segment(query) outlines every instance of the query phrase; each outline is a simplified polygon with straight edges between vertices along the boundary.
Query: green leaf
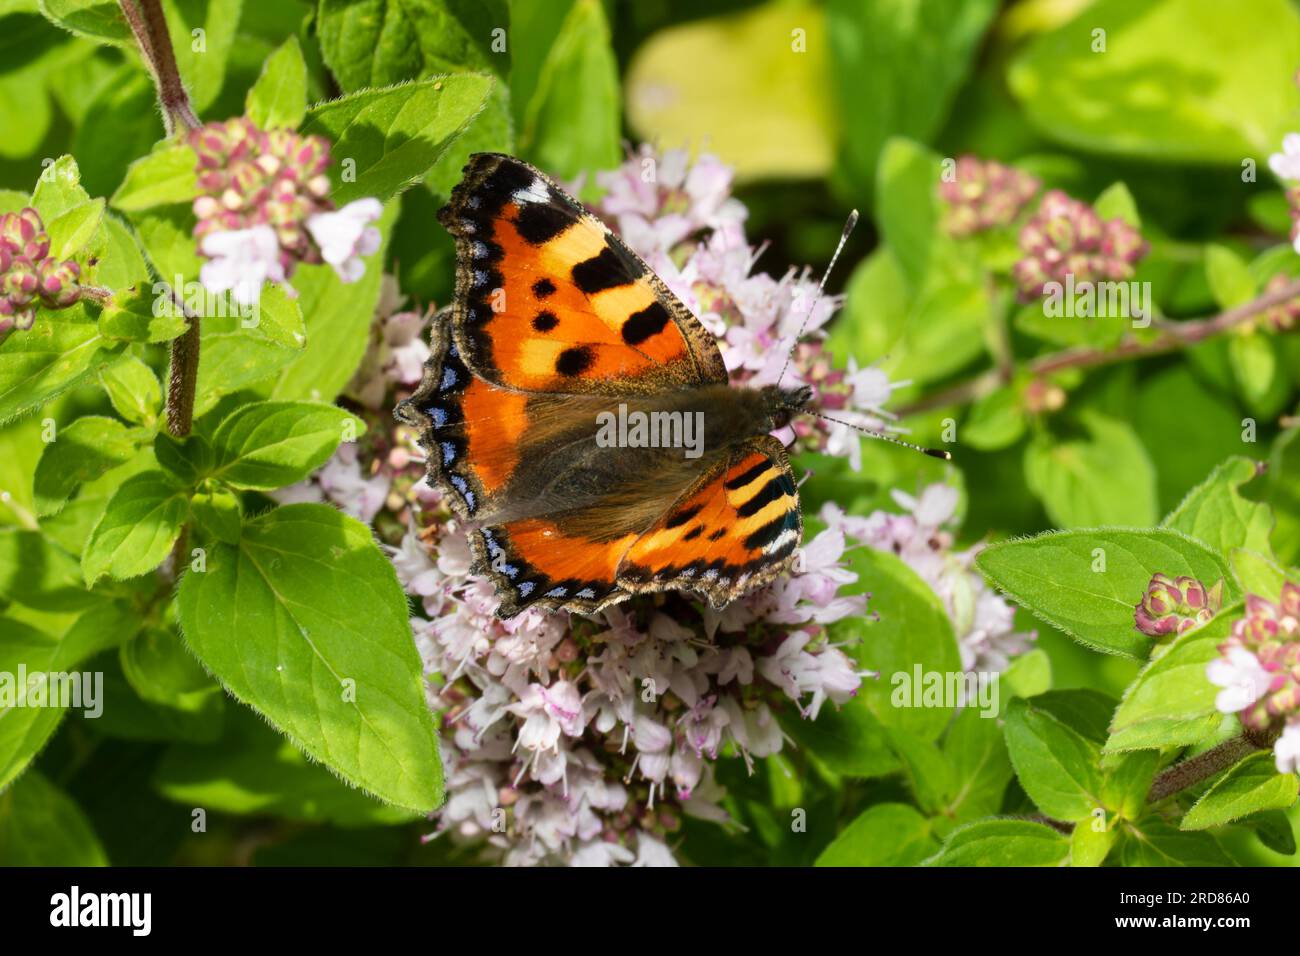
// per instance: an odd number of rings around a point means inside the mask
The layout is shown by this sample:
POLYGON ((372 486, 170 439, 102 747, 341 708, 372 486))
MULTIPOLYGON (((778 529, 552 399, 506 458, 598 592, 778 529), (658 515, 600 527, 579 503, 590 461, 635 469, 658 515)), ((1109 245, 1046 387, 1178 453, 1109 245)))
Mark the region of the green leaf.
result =
POLYGON ((294 275, 294 284, 299 293, 298 301, 307 324, 307 345, 276 378, 268 396, 275 399, 304 399, 316 401, 332 401, 344 390, 363 360, 369 340, 369 332, 381 291, 382 271, 377 265, 386 257, 393 226, 401 205, 395 201, 387 204, 377 225, 384 240, 374 259, 375 268, 368 268, 359 282, 343 284, 333 269, 326 266, 305 266, 294 275))
POLYGON ((133 342, 160 343, 170 341, 186 331, 188 323, 179 309, 173 309, 171 300, 158 294, 159 289, 148 292, 132 290, 123 295, 116 295, 101 311, 98 323, 100 333, 107 339, 121 339, 133 342))
POLYGON ((82 559, 83 573, 89 587, 104 575, 121 580, 144 574, 158 567, 167 556, 179 535, 188 513, 187 499, 182 490, 162 471, 152 470, 135 476, 125 481, 110 500, 104 514, 92 532, 82 559))
POLYGON ((1159 817, 1153 816, 1133 824, 1126 824, 1123 829, 1124 838, 1120 848, 1119 863, 1127 867, 1142 866, 1229 867, 1235 865, 1213 836, 1205 832, 1181 831, 1159 817))
POLYGON ((1048 533, 1031 538, 994 543, 980 553, 975 563, 988 579, 1033 613, 1092 649, 1139 659, 1145 658, 1152 641, 1134 628, 1134 610, 1155 573, 1192 576, 1211 586, 1221 578, 1227 578, 1225 604, 1230 604, 1241 597, 1223 559, 1199 542, 1171 529, 1138 530, 1100 529, 1048 533))
POLYGON ((991 819, 970 823, 953 830, 939 853, 925 862, 931 866, 1064 866, 1070 857, 1070 841, 1066 836, 1046 825, 1027 821, 1006 819, 991 819))
POLYGON ((1246 457, 1233 457, 1217 467, 1206 480, 1195 487, 1161 525, 1181 531, 1209 545, 1221 554, 1227 554, 1236 548, 1245 548, 1265 553, 1269 552, 1269 538, 1273 523, 1272 512, 1268 505, 1248 500, 1241 495, 1239 489, 1254 479, 1263 469, 1246 457))
POLYGON ((221 489, 213 489, 197 493, 190 499, 190 507, 197 523, 205 532, 220 541, 230 544, 237 544, 242 534, 242 510, 239 499, 232 491, 221 489))
POLYGON ((165 797, 189 807, 199 806, 220 812, 244 815, 266 815, 307 822, 329 822, 343 826, 398 824, 416 818, 412 812, 380 803, 363 792, 350 787, 313 762, 247 710, 238 707, 227 716, 225 732, 220 740, 210 746, 174 745, 166 751, 153 776, 153 784, 165 797))
POLYGON ((103 366, 117 359, 118 349, 108 346, 94 323, 86 320, 83 305, 56 313, 39 309, 35 323, 29 331, 12 333, 0 346, 0 424, 39 407, 85 379, 103 366))
MULTIPOLYGON (((146 696, 135 684, 147 676, 135 671, 130 679, 125 672, 126 662, 121 655, 105 654, 94 659, 86 665, 104 674, 104 712, 94 725, 96 735, 130 741, 210 743, 220 738, 227 711, 224 692, 217 683, 209 679, 204 687, 175 694, 169 704, 153 699, 162 688, 145 684, 151 696, 146 696)), ((122 647, 123 652, 135 642, 130 642, 122 647)))
POLYGON ((122 672, 140 698, 165 706, 190 710, 189 703, 194 697, 220 692, 220 688, 211 680, 175 630, 152 627, 144 630, 122 645, 119 652, 122 672))
POLYGON ((0 594, 10 601, 43 611, 69 613, 101 602, 102 598, 85 590, 77 558, 39 532, 11 528, 0 530, 0 594))
POLYGON ((294 361, 302 352, 261 336, 242 331, 205 334, 202 340, 202 358, 199 368, 194 415, 200 416, 215 406, 220 398, 265 381, 294 361))
POLYGON ((1027 422, 1018 390, 1006 386, 974 402, 959 434, 963 444, 980 451, 995 451, 1015 444, 1025 434, 1027 422))
MULTIPOLYGON (((0 616, 0 674, 14 682, 21 667, 29 677, 38 676, 35 686, 48 696, 50 689, 49 674, 71 673, 85 660, 95 653, 130 637, 138 626, 137 616, 109 603, 99 602, 77 615, 67 615, 59 627, 42 630, 8 616, 0 616)), ((4 790, 26 767, 53 733, 68 708, 61 706, 13 706, 14 698, 8 694, 0 702, 0 791, 4 790)), ((93 715, 103 703, 92 691, 94 681, 82 678, 81 713, 93 715)), ((76 704, 75 695, 69 702, 76 704)))
POLYGON ((35 472, 34 483, 36 514, 44 516, 56 514, 84 483, 91 481, 129 460, 136 452, 136 443, 122 423, 110 418, 98 416, 83 416, 55 433, 55 440, 46 445, 35 472))
MULTIPOLYGON (((681 145, 700 142, 699 131, 708 129, 708 150, 733 167, 739 180, 824 179, 835 157, 836 116, 826 82, 832 75, 826 42, 826 20, 820 5, 804 3, 724 4, 701 6, 698 13, 653 32, 639 45, 626 70, 624 101, 634 141, 681 145)), ((559 138, 565 128, 565 95, 607 99, 606 85, 617 78, 600 64, 604 53, 591 51, 598 83, 587 89, 566 79, 556 39, 562 28, 573 30, 579 4, 571 0, 539 0, 514 4, 511 42, 515 54, 510 87, 522 125, 539 113, 539 97, 550 96, 544 118, 553 126, 548 135, 559 138)), ((605 136, 607 122, 592 102, 584 101, 605 136)), ((615 50, 622 59, 623 42, 615 50)), ((624 29, 616 19, 616 34, 624 29)))
POLYGON ((1042 812, 1050 817, 1073 822, 1089 819, 1094 809, 1102 805, 1101 794, 1100 751, 1098 746, 1080 735, 1049 713, 1035 707, 1034 702, 1016 698, 1009 705, 1004 729, 1009 755, 1022 787, 1042 812))
POLYGON ((1274 766, 1274 759, 1272 753, 1259 753, 1250 755, 1229 769, 1203 794, 1186 814, 1180 824, 1182 830, 1200 830, 1232 822, 1256 812, 1276 809, 1285 810, 1294 804, 1300 791, 1300 781, 1295 773, 1279 773, 1274 766))
POLYGON ((40 5, 41 12, 54 23, 75 34, 97 40, 118 43, 130 43, 132 38, 129 27, 117 3, 112 0, 41 0, 40 5))
POLYGON ((269 490, 289 485, 306 477, 327 460, 341 442, 353 440, 366 430, 363 422, 336 406, 318 403, 269 401, 245 405, 223 420, 212 440, 216 458, 215 476, 236 487, 269 490))
POLYGON ((902 763, 905 778, 918 804, 925 813, 934 814, 940 812, 958 787, 954 769, 948 762, 945 754, 935 743, 897 728, 886 728, 890 745, 902 763))
POLYGON ((886 142, 881 152, 876 191, 878 199, 877 219, 886 240, 896 256, 910 287, 919 288, 927 275, 939 217, 937 187, 940 180, 940 157, 920 144, 904 138, 894 138, 886 142))
POLYGON ((69 155, 64 155, 44 166, 32 195, 31 204, 39 213, 47 225, 66 213, 89 202, 91 198, 81 185, 80 171, 74 158, 69 155))
POLYGON ((153 152, 132 163, 122 183, 111 198, 111 205, 126 212, 136 212, 157 206, 191 202, 198 195, 197 172, 197 158, 192 148, 186 144, 163 144, 153 152))
POLYGON ((570 9, 541 68, 536 91, 526 107, 519 135, 519 149, 540 167, 556 177, 570 178, 617 166, 621 157, 621 124, 618 67, 611 45, 610 28, 600 0, 577 0, 570 9))
POLYGON ((195 108, 201 113, 215 101, 224 84, 227 62, 235 42, 243 0, 164 0, 164 8, 178 66, 195 108))
POLYGON ((1257 594, 1275 602, 1280 599, 1282 587, 1288 578, 1295 575, 1281 567, 1278 563, 1259 553, 1245 549, 1235 549, 1228 556, 1234 574, 1244 593, 1257 594))
POLYGON ((1042 502, 1054 524, 1063 527, 1085 527, 1106 524, 1148 526, 1156 523, 1158 515, 1155 470, 1141 442, 1129 424, 1088 411, 1081 414, 1081 420, 1089 433, 1089 439, 1054 442, 1039 440, 1030 444, 1025 451, 1025 474, 1028 485, 1042 502))
POLYGON ((265 61, 260 77, 247 93, 245 113, 259 128, 266 129, 282 127, 294 129, 304 120, 307 107, 307 68, 297 38, 291 36, 265 61))
MULTIPOLYGON (((842 115, 853 118, 844 128, 843 161, 857 188, 884 183, 873 176, 877 161, 884 162, 882 147, 891 136, 902 135, 929 142, 941 129, 959 89, 971 69, 982 38, 998 11, 996 0, 935 0, 919 3, 912 0, 885 0, 867 4, 846 0, 832 0, 828 5, 826 31, 834 67, 830 72, 842 115), (865 90, 872 91, 872 109, 860 109, 865 90)), ((877 191, 877 203, 883 203, 887 196, 877 191)))
POLYGON ((115 410, 124 418, 133 423, 142 425, 151 430, 156 426, 162 407, 162 388, 152 369, 140 359, 128 354, 100 370, 99 377, 115 410))
POLYGON ((1115 182, 1100 194, 1094 203, 1094 209, 1103 222, 1117 217, 1135 228, 1140 228, 1141 220, 1135 199, 1125 183, 1115 182))
POLYGON ((1278 75, 1289 75, 1300 56, 1300 21, 1293 6, 1283 0, 1259 0, 1245 17, 1232 5, 1213 0, 1167 0, 1137 9, 1129 0, 1098 0, 1061 28, 1040 35, 1012 62, 1006 79, 1034 125, 1055 140, 1091 153, 1107 153, 1165 162, 1220 163, 1237 167, 1244 157, 1261 156, 1275 148, 1299 101, 1293 87, 1275 82, 1278 75), (1158 100, 1148 94, 1158 87, 1158 100))
POLYGON ((1267 481, 1267 500, 1271 503, 1277 524, 1272 536, 1273 549, 1282 560, 1289 564, 1300 564, 1300 429, 1291 429, 1281 434, 1274 443, 1270 457, 1267 481))
POLYGON ((1297 847, 1291 823, 1287 815, 1281 811, 1273 810, 1255 814, 1240 822, 1254 829, 1262 844, 1269 849, 1283 855, 1295 855, 1297 847))
POLYGON ((208 441, 201 435, 192 434, 182 439, 178 439, 165 432, 160 432, 154 437, 153 448, 159 466, 177 478, 181 484, 191 488, 211 474, 215 465, 215 455, 208 441))
POLYGON ((1179 634, 1164 652, 1150 661, 1126 690, 1113 720, 1105 750, 1115 751, 1196 744, 1212 735, 1222 722, 1222 715, 1214 708, 1218 690, 1206 677, 1206 665, 1219 657, 1218 645, 1230 634, 1233 617, 1241 614, 1238 607, 1225 607, 1208 625, 1179 634))
POLYGON ((1256 283, 1245 261, 1227 247, 1215 244, 1205 246, 1205 270, 1211 293, 1220 309, 1227 310, 1252 300, 1256 293, 1256 283))
POLYGON ((350 92, 369 87, 380 87, 441 73, 491 72, 505 78, 511 62, 505 38, 511 15, 506 0, 480 0, 470 3, 457 0, 321 0, 317 21, 322 55, 343 90, 350 92))
POLYGON ((974 707, 966 707, 955 719, 943 743, 943 751, 957 784, 950 794, 944 812, 959 822, 996 813, 1001 806, 1004 792, 1014 773, 997 720, 986 718, 974 707))
POLYGON ((904 562, 892 554, 863 548, 849 553, 850 568, 859 576, 856 584, 847 587, 843 593, 871 590, 871 609, 879 616, 846 618, 829 627, 834 641, 848 644, 859 663, 882 676, 865 682, 858 696, 882 724, 907 731, 929 741, 934 739, 943 731, 953 711, 952 700, 931 700, 925 692, 927 675, 936 675, 941 682, 961 671, 960 658, 950 619, 932 589, 904 562))
POLYGON ((336 182, 331 198, 340 206, 363 196, 375 196, 383 202, 424 177, 485 103, 495 81, 489 76, 465 72, 384 89, 360 91, 313 107, 303 127, 303 133, 325 135, 333 144, 332 153, 343 165, 350 161, 356 178, 336 182))
POLYGON ((1115 843, 1118 835, 1116 830, 1096 827, 1097 818, 1091 817, 1077 822, 1070 838, 1070 866, 1075 867, 1100 867, 1115 843))
POLYGON ((87 245, 100 229, 105 216, 105 200, 93 199, 69 209, 46 223, 46 230, 50 240, 50 256, 60 259, 74 258, 87 245))
POLYGON ((208 552, 205 572, 186 572, 180 585, 179 612, 188 645, 233 695, 261 712, 300 748, 347 780, 398 806, 427 811, 437 806, 442 796, 442 778, 432 717, 425 702, 420 661, 411 636, 406 600, 389 561, 377 547, 368 528, 328 506, 302 504, 277 508, 245 523, 239 547, 218 543, 208 552))
POLYGON ((108 866, 108 860, 104 850, 85 815, 71 798, 34 770, 27 774, 11 788, 0 794, 0 866, 13 867, 34 866, 65 867, 108 866))
POLYGON ((872 806, 852 821, 818 857, 815 865, 833 867, 914 866, 933 853, 939 847, 931 834, 929 822, 910 805, 896 803, 883 803, 872 806))
POLYGON ((1050 689, 1052 682, 1051 660, 1047 653, 1039 647, 1014 657, 1008 668, 999 675, 999 686, 1005 690, 1004 705, 1014 696, 1027 698, 1043 694, 1050 689))
POLYGON ((781 727, 800 747, 833 772, 844 776, 866 778, 886 775, 899 768, 899 762, 892 752, 883 727, 859 696, 838 709, 823 707, 816 720, 802 719, 798 714, 782 713, 781 727))
POLYGON ((1256 333, 1230 335, 1227 344, 1229 361, 1238 392, 1249 410, 1259 418, 1271 419, 1283 409, 1290 394, 1291 386, 1276 341, 1270 336, 1256 333))
POLYGON ((1158 750, 1141 750, 1116 754, 1108 754, 1102 759, 1105 776, 1103 783, 1103 796, 1106 807, 1128 820, 1136 820, 1144 813, 1147 803, 1147 797, 1162 756, 1158 750))

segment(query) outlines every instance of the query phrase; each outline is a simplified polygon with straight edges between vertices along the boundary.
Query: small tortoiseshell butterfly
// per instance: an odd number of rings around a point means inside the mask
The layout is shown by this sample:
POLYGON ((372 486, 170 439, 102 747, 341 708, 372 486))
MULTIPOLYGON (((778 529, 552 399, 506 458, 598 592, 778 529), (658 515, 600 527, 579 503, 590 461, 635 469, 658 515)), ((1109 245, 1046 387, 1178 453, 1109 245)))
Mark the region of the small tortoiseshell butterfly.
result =
POLYGON ((456 239, 458 270, 453 304, 435 319, 426 371, 418 390, 395 411, 400 420, 419 429, 430 482, 447 496, 458 516, 470 523, 475 573, 490 576, 502 600, 497 614, 508 618, 531 606, 590 613, 640 593, 673 589, 694 592, 718 607, 780 575, 792 565, 802 532, 799 500, 785 448, 770 434, 809 402, 809 389, 732 388, 717 343, 701 323, 619 238, 538 170, 508 155, 474 154, 438 219, 456 239), (702 425, 702 449, 694 458, 681 447, 611 447, 597 440, 602 419, 666 413, 686 414, 702 425))

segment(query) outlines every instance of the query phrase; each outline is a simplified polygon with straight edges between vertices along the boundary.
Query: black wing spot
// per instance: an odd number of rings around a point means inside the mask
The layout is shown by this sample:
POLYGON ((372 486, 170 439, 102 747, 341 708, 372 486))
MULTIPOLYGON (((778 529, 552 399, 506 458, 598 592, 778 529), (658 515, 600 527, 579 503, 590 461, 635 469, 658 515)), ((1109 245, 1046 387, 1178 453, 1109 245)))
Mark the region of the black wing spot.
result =
POLYGON ((545 203, 529 202, 522 205, 514 224, 521 237, 527 242, 533 245, 543 245, 558 236, 571 226, 575 220, 571 213, 562 208, 545 203))
POLYGON ((716 541, 722 538, 726 532, 724 528, 718 528, 708 536, 708 540, 712 541, 716 541))
POLYGON ((565 349, 561 352, 556 360, 555 366, 557 373, 567 376, 575 376, 583 373, 594 363, 595 357, 591 347, 582 346, 565 349))
POLYGON ((548 311, 543 311, 536 314, 532 321, 532 326, 536 331, 544 333, 551 331, 558 325, 558 318, 552 313, 548 311))
POLYGON ((640 267, 629 257, 619 255, 613 247, 607 245, 598 255, 578 263, 572 269, 572 275, 575 283, 581 291, 588 295, 592 295, 603 290, 631 284, 641 273, 640 267))
POLYGON ((623 325, 621 332, 623 339, 628 345, 635 346, 662 332, 669 322, 671 317, 667 309, 657 301, 643 309, 630 315, 623 325))
POLYGON ((697 526, 692 529, 683 535, 682 541, 691 541, 697 538, 703 533, 703 526, 697 526))
POLYGON ((532 285, 532 290, 535 296, 539 299, 545 299, 552 295, 556 292, 556 287, 550 279, 546 278, 540 278, 532 285))
POLYGON ((741 474, 727 481, 724 486, 729 490, 736 490, 744 487, 768 471, 771 466, 767 460, 763 460, 741 474))
POLYGON ((536 180, 535 174, 523 165, 516 162, 501 162, 483 183, 483 192, 494 198, 498 204, 502 204, 517 191, 529 189, 536 180))
POLYGON ((669 517, 665 523, 665 528, 673 528, 678 527, 686 523, 692 519, 702 510, 700 506, 694 506, 680 511, 669 517))

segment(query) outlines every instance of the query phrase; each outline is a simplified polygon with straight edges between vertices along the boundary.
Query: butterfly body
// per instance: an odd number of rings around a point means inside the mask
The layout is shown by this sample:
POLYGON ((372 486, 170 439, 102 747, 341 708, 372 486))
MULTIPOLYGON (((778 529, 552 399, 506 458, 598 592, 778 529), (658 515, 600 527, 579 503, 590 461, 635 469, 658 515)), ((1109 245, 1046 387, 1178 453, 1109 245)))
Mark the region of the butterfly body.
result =
POLYGON ((420 430, 431 482, 445 492, 458 516, 470 524, 476 572, 490 577, 502 599, 499 615, 512 616, 530 605, 589 613, 641 592, 671 589, 694 592, 718 607, 788 570, 801 534, 798 498, 783 446, 769 435, 809 400, 807 390, 732 388, 714 338, 623 243, 538 171, 511 157, 477 153, 440 218, 456 238, 460 265, 454 304, 435 319, 424 380, 396 415, 420 430))

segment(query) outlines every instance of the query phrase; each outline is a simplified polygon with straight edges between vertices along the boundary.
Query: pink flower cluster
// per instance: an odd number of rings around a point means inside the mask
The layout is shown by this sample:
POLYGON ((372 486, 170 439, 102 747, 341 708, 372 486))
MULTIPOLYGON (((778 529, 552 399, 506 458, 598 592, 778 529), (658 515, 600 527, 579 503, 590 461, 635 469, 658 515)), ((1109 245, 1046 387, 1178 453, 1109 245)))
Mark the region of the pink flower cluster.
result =
POLYGON ((329 263, 345 283, 358 280, 365 271, 360 258, 379 249, 380 233, 370 224, 382 214, 382 206, 376 198, 359 199, 337 211, 329 197, 331 183, 325 172, 330 162, 329 142, 320 136, 299 134, 287 129, 261 130, 244 116, 224 122, 212 122, 190 132, 189 142, 197 158, 197 182, 202 194, 193 201, 200 252, 208 259, 199 274, 205 287, 216 294, 230 291, 236 302, 246 305, 257 303, 264 281, 286 283, 300 263, 329 263))
POLYGON ((1246 730, 1262 732, 1281 727, 1281 734, 1273 746, 1276 765, 1280 773, 1300 771, 1300 584, 1285 582, 1277 603, 1254 594, 1247 595, 1244 617, 1235 622, 1231 636, 1218 647, 1222 656, 1207 665, 1207 679, 1222 689, 1215 700, 1220 712, 1237 715, 1246 730))
POLYGON ((1136 229, 1118 217, 1103 221, 1091 205, 1070 197, 1061 190, 1052 190, 1045 194, 1039 208, 1021 230, 1019 240, 1022 257, 1013 267, 1013 275, 1020 289, 1021 300, 1028 302, 1043 294, 1045 285, 1050 282, 1065 283, 1067 276, 1072 275, 1075 283, 1126 280, 1133 277, 1136 263, 1147 254, 1149 247, 1136 229))
POLYGON ((951 236, 964 237, 988 230, 1011 225, 1037 193, 1041 184, 1037 179, 1012 167, 990 160, 982 160, 972 155, 965 155, 955 160, 952 177, 941 180, 937 192, 945 204, 943 227, 951 236))
POLYGON ((14 329, 27 330, 34 324, 36 308, 41 305, 51 309, 65 308, 79 301, 81 291, 78 282, 81 267, 74 260, 60 260, 50 255, 50 240, 38 211, 28 206, 18 212, 5 213, 0 218, 0 342, 14 329))

